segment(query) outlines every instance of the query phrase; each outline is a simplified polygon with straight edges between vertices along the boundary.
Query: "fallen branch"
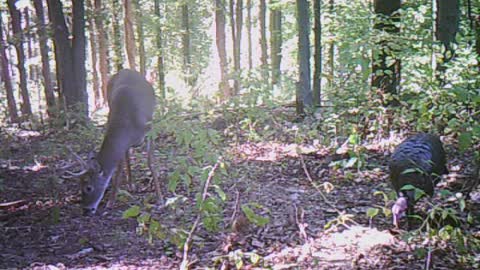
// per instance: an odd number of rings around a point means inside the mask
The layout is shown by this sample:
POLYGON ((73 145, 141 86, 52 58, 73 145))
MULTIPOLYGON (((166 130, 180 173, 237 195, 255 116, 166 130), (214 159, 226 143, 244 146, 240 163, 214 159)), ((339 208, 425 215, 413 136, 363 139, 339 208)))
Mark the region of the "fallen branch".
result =
MULTIPOLYGON (((180 270, 187 270, 191 264, 191 263, 188 262, 188 258, 189 246, 192 239, 194 233, 200 221, 202 216, 202 212, 200 211, 197 216, 195 221, 189 232, 187 239, 186 239, 183 247, 183 251, 182 262, 180 266, 180 270)), ((208 189, 212 178, 213 178, 215 172, 222 160, 221 156, 212 168, 209 173, 203 189, 202 198, 201 202, 203 203, 204 202, 206 198, 208 193, 208 189)))

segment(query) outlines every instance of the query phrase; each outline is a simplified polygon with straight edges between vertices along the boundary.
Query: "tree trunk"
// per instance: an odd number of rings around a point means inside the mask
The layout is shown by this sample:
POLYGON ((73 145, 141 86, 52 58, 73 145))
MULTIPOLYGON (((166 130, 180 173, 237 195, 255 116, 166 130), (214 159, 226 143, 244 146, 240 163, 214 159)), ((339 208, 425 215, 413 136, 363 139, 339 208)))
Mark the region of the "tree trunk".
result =
POLYGON ((280 68, 281 64, 281 58, 282 36, 282 31, 281 27, 282 21, 282 13, 278 4, 278 0, 271 0, 270 25, 271 39, 270 37, 271 60, 272 80, 272 84, 275 85, 279 82, 281 72, 280 68))
POLYGON ((7 2, 11 17, 12 29, 14 36, 14 44, 17 54, 18 63, 17 64, 20 80, 20 91, 22 98, 23 102, 21 105, 21 110, 23 115, 29 117, 32 115, 32 112, 29 94, 27 87, 27 75, 25 67, 25 55, 23 43, 23 32, 21 26, 22 25, 20 12, 16 8, 15 4, 16 0, 8 0, 7 2))
POLYGON ((237 95, 239 94, 241 86, 240 87, 241 81, 241 42, 242 38, 243 18, 243 0, 236 0, 236 21, 235 19, 236 26, 236 37, 235 41, 234 62, 235 71, 234 90, 234 94, 237 95))
MULTIPOLYGON (((27 45, 27 64, 28 63, 32 61, 28 61, 34 57, 34 55, 32 43, 33 42, 35 37, 32 32, 31 30, 31 26, 29 10, 28 8, 24 8, 23 11, 24 16, 25 20, 25 28, 23 31, 25 34, 25 41, 27 45)), ((38 79, 35 74, 35 64, 31 63, 29 64, 28 65, 28 71, 27 76, 30 80, 34 82, 38 81, 38 79)), ((30 88, 27 83, 27 88, 30 89, 30 88)))
POLYGON ((310 76, 310 47, 309 34, 310 30, 309 13, 309 4, 307 0, 296 0, 297 8, 297 24, 299 40, 298 41, 298 54, 299 76, 299 81, 297 87, 297 111, 300 115, 304 114, 303 106, 311 107, 313 104, 310 76))
POLYGON ((136 18, 135 19, 137 23, 136 27, 138 40, 139 48, 139 58, 140 72, 144 77, 146 74, 146 60, 144 29, 142 14, 143 14, 141 6, 140 0, 136 0, 135 3, 136 14, 136 18))
POLYGON ((42 65, 42 72, 44 87, 44 92, 46 100, 47 106, 47 113, 50 117, 54 116, 54 112, 56 111, 56 104, 52 80, 51 75, 51 71, 49 59, 49 49, 47 43, 48 38, 46 29, 44 9, 42 0, 34 0, 33 3, 35 10, 37 18, 37 30, 39 38, 40 53, 41 57, 42 65))
POLYGON ((136 52, 135 39, 133 25, 134 24, 132 12, 132 5, 131 0, 124 0, 124 21, 125 41, 127 57, 130 69, 137 70, 136 57, 136 52))
POLYGON ((186 82, 189 86, 193 86, 193 76, 191 68, 191 55, 190 48, 191 50, 190 39, 190 29, 189 14, 189 10, 188 3, 186 2, 181 5, 182 21, 182 39, 183 61, 183 68, 186 78, 186 82))
POLYGON ((226 24, 225 11, 225 4, 224 0, 215 0, 216 10, 215 15, 216 37, 216 41, 217 51, 219 56, 220 72, 221 78, 219 88, 222 93, 222 99, 229 99, 232 95, 231 90, 227 80, 228 68, 227 62, 226 41, 226 37, 225 28, 226 24))
POLYGON ((121 40, 122 40, 120 28, 119 23, 121 20, 121 6, 118 0, 112 0, 112 10, 113 14, 112 19, 113 37, 114 47, 113 45, 114 55, 114 64, 116 71, 123 69, 123 49, 121 40))
POLYGON ((73 38, 70 43, 70 34, 66 25, 62 4, 60 0, 47 0, 49 16, 54 28, 54 39, 57 76, 58 85, 60 86, 60 92, 68 110, 80 110, 86 116, 88 116, 88 98, 86 92, 85 50, 85 37, 84 28, 85 26, 83 0, 74 1, 73 10, 73 38))
POLYGON ((88 116, 88 97, 86 89, 86 48, 85 25, 85 7, 84 0, 75 0, 72 7, 73 19, 73 25, 72 29, 73 33, 72 43, 73 65, 73 70, 77 87, 71 95, 74 97, 71 103, 67 102, 67 106, 69 105, 80 104, 82 107, 80 109, 87 118, 88 116))
POLYGON ((10 121, 14 123, 18 122, 18 114, 16 106, 15 96, 13 92, 12 79, 10 73, 9 65, 6 50, 6 42, 3 36, 3 28, 4 30, 2 19, 2 11, 0 11, 0 59, 2 79, 5 87, 7 100, 7 104, 10 121))
POLYGON ((477 16, 475 21, 474 24, 475 43, 475 46, 477 55, 478 67, 480 72, 480 16, 477 16))
POLYGON ((313 97, 315 105, 320 106, 321 104, 321 89, 322 67, 322 54, 321 31, 321 0, 314 0, 314 29, 315 37, 314 52, 315 50, 314 59, 314 63, 313 86, 313 97))
POLYGON ((436 0, 437 4, 436 29, 436 37, 444 46, 447 50, 451 50, 450 51, 453 56, 453 52, 451 47, 451 43, 455 42, 455 36, 458 30, 460 14, 460 5, 459 0, 436 0))
POLYGON ((253 68, 252 49, 252 18, 251 14, 252 8, 252 2, 251 0, 247 0, 247 26, 248 46, 248 64, 249 70, 252 70, 253 68))
POLYGON ((107 101, 107 87, 109 75, 108 49, 107 32, 104 25, 105 17, 104 10, 102 6, 102 0, 94 0, 95 11, 94 14, 95 14, 94 18, 97 37, 98 41, 99 63, 99 68, 101 80, 101 87, 102 91, 103 105, 105 105, 107 101))
POLYGON ((155 14, 157 18, 158 25, 157 26, 156 40, 157 52, 157 68, 159 84, 159 87, 162 99, 165 99, 166 95, 165 86, 165 74, 163 50, 162 37, 161 19, 160 4, 160 0, 155 0, 154 4, 155 14))
MULTIPOLYGON (((335 76, 335 44, 333 39, 332 38, 329 42, 328 55, 329 55, 328 59, 329 73, 328 80, 328 84, 330 89, 333 89, 334 80, 335 76)), ((329 9, 332 20, 335 20, 334 13, 334 0, 330 0, 329 3, 329 9)))
MULTIPOLYGON (((387 40, 382 40, 377 44, 378 46, 377 51, 373 51, 372 70, 373 75, 372 78, 372 87, 380 90, 381 96, 383 99, 383 94, 397 94, 397 90, 400 80, 400 60, 396 59, 392 64, 387 63, 387 58, 394 58, 394 54, 392 53, 395 49, 391 47, 387 40)), ((376 22, 374 28, 389 33, 399 33, 399 28, 392 23, 400 20, 397 14, 395 17, 392 16, 394 12, 400 9, 401 5, 401 0, 374 0, 374 10, 376 14, 390 20, 390 23, 383 18, 377 18, 378 21, 376 22)), ((384 105, 389 105, 391 101, 384 101, 384 105)))
MULTIPOLYGON (((98 66, 98 61, 97 57, 98 51, 97 47, 98 41, 96 34, 96 31, 94 23, 94 18, 89 18, 89 22, 88 26, 90 38, 90 47, 92 66, 92 81, 93 85, 94 99, 95 109, 99 109, 102 103, 101 100, 100 90, 98 66)), ((95 0, 87 0, 87 6, 92 11, 87 14, 92 14, 92 16, 95 16, 95 12, 93 12, 93 6, 92 2, 95 0)))
POLYGON ((268 82, 269 81, 268 74, 269 74, 268 69, 268 61, 267 44, 266 23, 266 0, 260 0, 260 9, 259 13, 260 29, 260 35, 261 57, 261 68, 264 75, 264 80, 268 82))

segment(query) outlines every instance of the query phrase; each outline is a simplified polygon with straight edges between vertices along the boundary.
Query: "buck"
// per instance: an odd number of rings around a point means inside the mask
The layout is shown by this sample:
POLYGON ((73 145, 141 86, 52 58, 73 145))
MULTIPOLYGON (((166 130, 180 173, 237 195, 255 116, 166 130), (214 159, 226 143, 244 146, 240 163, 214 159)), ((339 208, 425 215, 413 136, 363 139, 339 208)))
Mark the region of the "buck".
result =
MULTIPOLYGON (((155 106, 155 97, 152 85, 139 73, 135 71, 126 69, 120 71, 109 80, 107 87, 107 95, 109 111, 105 135, 99 152, 94 156, 89 157, 88 162, 83 162, 84 170, 76 175, 86 174, 86 178, 82 183, 82 197, 81 204, 85 215, 94 215, 113 177, 113 191, 107 204, 107 207, 113 204, 119 186, 123 161, 127 163, 127 172, 129 175, 129 150, 131 147, 141 145, 150 126, 155 106)), ((152 173, 157 195, 161 197, 160 187, 155 173, 152 167, 153 148, 149 139, 147 139, 148 165, 152 173)))

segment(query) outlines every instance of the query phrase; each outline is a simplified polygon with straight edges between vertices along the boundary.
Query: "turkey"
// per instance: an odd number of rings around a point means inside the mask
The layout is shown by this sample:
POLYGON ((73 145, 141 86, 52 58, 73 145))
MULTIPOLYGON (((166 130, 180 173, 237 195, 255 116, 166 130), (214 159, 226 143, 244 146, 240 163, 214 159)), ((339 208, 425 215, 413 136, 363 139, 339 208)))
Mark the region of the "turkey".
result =
POLYGON ((411 185, 422 190, 430 196, 433 196, 435 186, 439 181, 442 174, 448 174, 448 170, 446 167, 446 155, 439 137, 431 134, 424 133, 420 133, 407 138, 396 148, 392 155, 389 163, 390 179, 393 186, 398 195, 398 199, 392 208, 393 220, 394 225, 398 227, 399 220, 407 214, 412 215, 415 202, 414 194, 414 190, 400 190, 407 185, 411 185))

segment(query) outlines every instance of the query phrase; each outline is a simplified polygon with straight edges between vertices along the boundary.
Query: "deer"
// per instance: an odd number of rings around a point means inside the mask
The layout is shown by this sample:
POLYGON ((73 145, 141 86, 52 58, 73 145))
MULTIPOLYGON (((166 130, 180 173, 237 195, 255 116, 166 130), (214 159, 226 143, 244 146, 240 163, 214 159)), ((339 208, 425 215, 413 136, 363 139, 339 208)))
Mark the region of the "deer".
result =
MULTIPOLYGON (((105 133, 100 149, 96 155, 90 155, 86 162, 81 162, 83 169, 80 173, 69 173, 73 175, 87 175, 81 185, 81 205, 84 215, 94 215, 106 191, 113 177, 113 191, 107 204, 107 209, 113 205, 120 183, 121 173, 124 161, 126 162, 127 174, 130 174, 129 149, 143 144, 146 134, 149 130, 156 104, 156 100, 153 87, 141 74, 133 70, 125 69, 112 76, 107 85, 107 98, 109 110, 105 133)), ((152 165, 153 149, 151 140, 147 137, 148 166, 151 171, 157 195, 161 201, 162 196, 159 183, 152 165)))

